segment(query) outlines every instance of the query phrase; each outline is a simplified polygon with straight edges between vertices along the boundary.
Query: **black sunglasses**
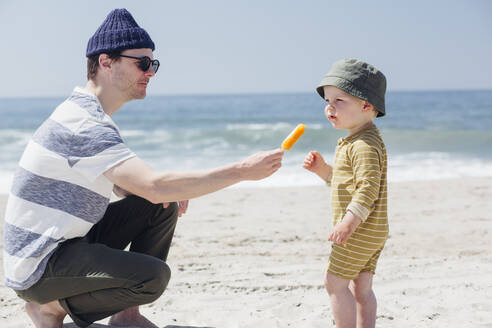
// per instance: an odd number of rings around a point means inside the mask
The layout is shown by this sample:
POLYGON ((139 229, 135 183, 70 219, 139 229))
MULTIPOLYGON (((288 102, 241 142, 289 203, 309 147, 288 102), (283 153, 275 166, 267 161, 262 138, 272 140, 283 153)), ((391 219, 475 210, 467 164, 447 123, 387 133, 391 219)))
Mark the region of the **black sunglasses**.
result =
POLYGON ((154 73, 157 73, 160 63, 157 59, 152 60, 147 56, 137 57, 133 56, 121 55, 121 54, 118 56, 122 57, 135 59, 139 60, 139 67, 144 73, 148 70, 150 65, 152 65, 152 70, 153 68, 154 73))

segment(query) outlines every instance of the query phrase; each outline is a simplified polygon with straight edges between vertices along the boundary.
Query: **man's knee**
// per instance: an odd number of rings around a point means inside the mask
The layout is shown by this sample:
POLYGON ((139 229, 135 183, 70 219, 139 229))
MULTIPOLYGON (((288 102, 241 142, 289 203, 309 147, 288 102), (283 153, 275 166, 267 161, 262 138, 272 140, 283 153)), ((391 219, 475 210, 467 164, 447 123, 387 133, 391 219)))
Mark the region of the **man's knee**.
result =
POLYGON ((169 267, 166 263, 162 261, 158 261, 159 265, 156 265, 154 269, 154 279, 152 279, 150 284, 149 285, 150 290, 154 290, 156 294, 158 294, 157 298, 163 293, 167 286, 171 277, 171 271, 169 267))
POLYGON ((172 202, 167 205, 169 206, 165 207, 165 209, 162 203, 153 205, 156 207, 156 219, 160 221, 177 222, 178 216, 178 210, 179 208, 177 202, 172 202))
MULTIPOLYGON (((168 215, 173 217, 177 218, 178 212, 179 207, 177 202, 172 202, 167 206, 166 210, 168 213, 168 215)), ((161 205, 162 207, 162 204, 161 205)))
POLYGON ((168 203, 168 207, 167 205, 165 208, 163 203, 154 203, 150 201, 145 198, 135 195, 131 195, 126 198, 131 199, 134 203, 135 201, 135 206, 144 208, 149 206, 154 209, 157 213, 157 215, 161 215, 163 213, 167 213, 167 215, 175 213, 177 214, 178 210, 178 206, 177 202, 172 202, 168 203))
POLYGON ((162 295, 166 288, 169 282, 171 275, 171 271, 168 265, 164 261, 157 260, 151 265, 146 266, 144 269, 147 274, 147 278, 137 287, 139 294, 144 296, 146 298, 145 303, 149 303, 155 301, 162 295))

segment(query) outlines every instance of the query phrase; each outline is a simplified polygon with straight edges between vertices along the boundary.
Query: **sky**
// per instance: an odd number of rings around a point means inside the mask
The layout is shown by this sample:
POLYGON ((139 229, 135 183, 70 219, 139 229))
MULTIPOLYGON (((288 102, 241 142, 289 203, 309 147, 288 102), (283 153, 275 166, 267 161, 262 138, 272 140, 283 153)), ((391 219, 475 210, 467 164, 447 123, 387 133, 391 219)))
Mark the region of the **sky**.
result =
POLYGON ((85 53, 87 41, 113 8, 127 8, 139 25, 148 32, 156 45, 154 56, 162 62, 159 71, 148 87, 148 95, 267 93, 294 92, 313 92, 315 87, 334 62, 343 58, 359 58, 379 68, 387 77, 389 91, 410 90, 492 89, 492 1, 484 0, 416 0, 410 1, 296 0, 234 0, 124 1, 0 0, 0 38, 2 45, 0 52, 0 97, 65 97, 77 85, 86 85, 86 60, 85 53))

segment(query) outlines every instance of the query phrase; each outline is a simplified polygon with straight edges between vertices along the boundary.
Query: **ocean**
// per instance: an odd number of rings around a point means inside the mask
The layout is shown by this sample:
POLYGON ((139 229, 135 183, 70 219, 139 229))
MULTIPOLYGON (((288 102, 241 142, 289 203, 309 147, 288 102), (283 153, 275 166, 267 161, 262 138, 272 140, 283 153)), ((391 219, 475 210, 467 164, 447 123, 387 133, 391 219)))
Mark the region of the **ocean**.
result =
MULTIPOLYGON (((238 161, 257 151, 276 148, 298 123, 306 123, 306 132, 296 144, 284 156, 283 167, 272 176, 262 181, 242 182, 236 187, 300 186, 324 184, 316 176, 302 168, 303 159, 310 150, 318 150, 328 162, 332 162, 337 139, 346 135, 345 131, 334 130, 324 116, 322 99, 314 93, 152 96, 125 104, 112 118, 120 128, 124 140, 134 152, 156 170, 197 170, 211 168, 238 161)), ((388 181, 430 180, 479 176, 492 176, 492 90, 462 91, 425 91, 387 92, 387 116, 374 119, 383 136, 388 152, 388 181)), ((9 98, 0 100, 0 194, 8 193, 12 177, 27 142, 37 128, 65 98, 9 98)))

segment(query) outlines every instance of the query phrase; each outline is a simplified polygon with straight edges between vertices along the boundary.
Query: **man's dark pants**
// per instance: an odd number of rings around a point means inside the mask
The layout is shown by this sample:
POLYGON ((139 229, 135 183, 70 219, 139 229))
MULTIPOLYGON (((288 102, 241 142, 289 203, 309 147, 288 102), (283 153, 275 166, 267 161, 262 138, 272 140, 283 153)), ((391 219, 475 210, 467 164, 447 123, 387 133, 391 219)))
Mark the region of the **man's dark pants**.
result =
POLYGON ((33 301, 43 304, 57 299, 78 326, 86 327, 93 322, 109 316, 130 307, 156 301, 164 291, 170 278, 170 270, 166 261, 176 225, 178 208, 177 203, 172 203, 165 209, 162 204, 153 204, 137 196, 130 196, 119 201, 110 203, 104 217, 88 233, 85 237, 72 239, 61 243, 48 262, 44 275, 38 282, 27 290, 17 291, 18 295, 26 301, 33 301), (123 251, 130 243, 130 251, 123 251))

